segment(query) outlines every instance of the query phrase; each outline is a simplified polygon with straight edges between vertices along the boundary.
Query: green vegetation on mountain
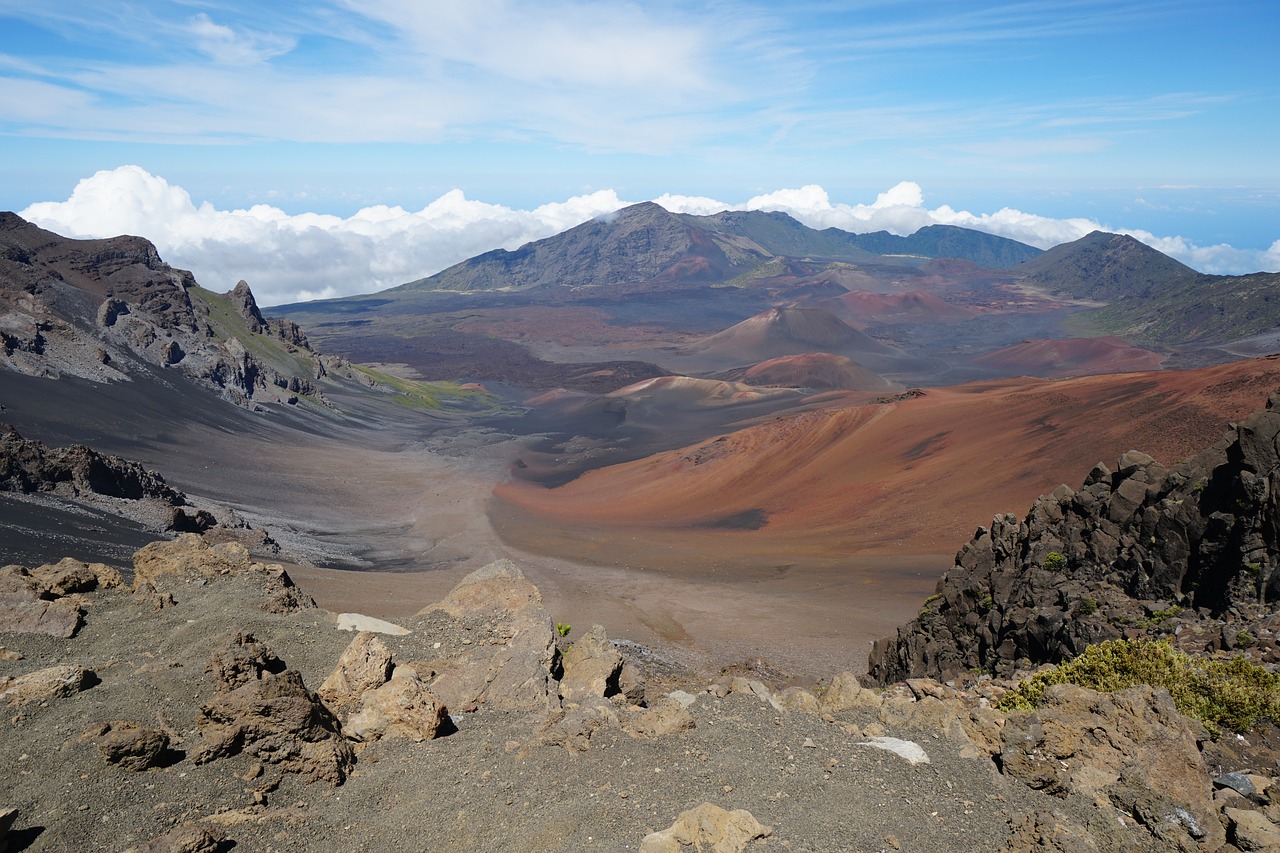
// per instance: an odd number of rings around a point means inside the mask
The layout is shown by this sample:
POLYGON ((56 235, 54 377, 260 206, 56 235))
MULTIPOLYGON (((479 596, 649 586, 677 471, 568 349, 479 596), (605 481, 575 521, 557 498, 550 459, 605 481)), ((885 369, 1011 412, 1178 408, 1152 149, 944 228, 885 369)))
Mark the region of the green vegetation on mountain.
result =
POLYGON ((1000 701, 1003 710, 1032 710, 1039 704, 1050 685, 1071 684, 1099 691, 1111 692, 1143 684, 1168 689, 1179 711, 1198 720, 1215 736, 1225 729, 1238 732, 1248 731, 1262 718, 1280 719, 1280 676, 1240 656, 1225 658, 1195 658, 1176 650, 1166 641, 1118 639, 1090 646, 1074 659, 1026 679, 1000 701))

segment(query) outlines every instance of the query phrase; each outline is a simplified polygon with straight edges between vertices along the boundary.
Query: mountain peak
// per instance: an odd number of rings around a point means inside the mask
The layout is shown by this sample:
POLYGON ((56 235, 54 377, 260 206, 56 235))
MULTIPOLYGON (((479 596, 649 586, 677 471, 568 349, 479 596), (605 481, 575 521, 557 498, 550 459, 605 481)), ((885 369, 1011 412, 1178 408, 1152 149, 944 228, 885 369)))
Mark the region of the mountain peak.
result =
POLYGON ((1156 289, 1197 276, 1197 272, 1131 236, 1094 230, 1078 240, 1051 248, 1038 257, 1021 264, 1017 269, 1035 283, 1057 292, 1064 292, 1076 297, 1108 301, 1118 299, 1150 296, 1156 289))

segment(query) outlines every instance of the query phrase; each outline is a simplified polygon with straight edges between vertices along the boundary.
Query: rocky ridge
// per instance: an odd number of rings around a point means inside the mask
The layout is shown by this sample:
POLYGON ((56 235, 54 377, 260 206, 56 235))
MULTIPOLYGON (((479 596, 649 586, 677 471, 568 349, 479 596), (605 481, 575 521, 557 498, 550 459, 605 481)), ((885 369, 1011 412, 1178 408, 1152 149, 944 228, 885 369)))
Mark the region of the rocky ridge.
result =
POLYGON ((0 805, 0 836, 12 849, 195 850, 399 850, 427 844, 434 850, 751 850, 1209 850, 1263 849, 1280 839, 1280 799, 1272 800, 1275 770, 1243 761, 1221 768, 1202 728, 1178 714, 1166 692, 1140 686, 1111 695, 1059 685, 1035 713, 1004 713, 991 705, 1006 686, 990 679, 965 691, 925 678, 873 692, 845 672, 811 689, 776 689, 742 676, 659 684, 624 644, 613 643, 597 625, 579 637, 561 637, 536 590, 510 560, 487 565, 401 626, 323 612, 276 566, 254 561, 243 547, 188 534, 137 552, 131 589, 110 573, 72 562, 0 573, 75 598, 84 625, 72 638, 10 630, 0 632, 0 702, 6 705, 0 759, 14 774, 0 805), (351 635, 338 626, 354 624, 379 630, 351 635))
POLYGON ((1064 485, 1038 499, 1024 519, 1002 514, 965 545, 916 620, 873 646, 870 674, 880 684, 918 675, 949 679, 974 671, 1008 675, 1020 666, 1059 662, 1079 654, 1087 645, 1118 637, 1169 636, 1179 648, 1200 653, 1244 647, 1247 656, 1264 663, 1278 663, 1280 568, 1280 395, 1272 395, 1264 409, 1235 424, 1216 446, 1171 467, 1135 450, 1124 454, 1111 466, 1096 464, 1078 491, 1064 485))
POLYGON ((303 332, 292 321, 264 319, 245 281, 224 296, 199 288, 190 272, 173 268, 161 260, 153 244, 135 236, 100 240, 71 240, 41 229, 10 213, 0 213, 0 364, 23 374, 55 378, 65 374, 101 382, 126 381, 144 366, 174 370, 217 391, 229 401, 251 408, 259 403, 297 403, 300 397, 324 402, 316 382, 343 363, 313 353, 303 332))

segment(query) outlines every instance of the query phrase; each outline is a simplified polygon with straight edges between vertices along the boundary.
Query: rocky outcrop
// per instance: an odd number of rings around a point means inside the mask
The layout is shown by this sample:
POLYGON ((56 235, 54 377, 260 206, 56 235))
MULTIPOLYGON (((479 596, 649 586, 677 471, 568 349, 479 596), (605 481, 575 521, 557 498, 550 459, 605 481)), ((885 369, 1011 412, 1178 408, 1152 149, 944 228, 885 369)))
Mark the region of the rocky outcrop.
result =
POLYGON ((104 455, 82 445, 60 448, 52 448, 39 441, 24 439, 13 427, 4 427, 0 435, 0 491, 28 493, 55 490, 64 486, 74 495, 89 493, 132 500, 153 499, 177 508, 186 504, 185 496, 167 485, 163 477, 134 462, 116 456, 104 455))
POLYGON ((298 671, 286 669, 274 674, 265 666, 258 670, 254 659, 276 659, 267 649, 251 649, 246 656, 246 637, 240 636, 231 642, 229 657, 248 666, 226 666, 226 655, 219 655, 209 666, 218 683, 219 694, 202 706, 196 724, 201 740, 190 756, 197 765, 243 753, 306 777, 341 785, 355 760, 354 752, 342 737, 337 719, 305 685, 298 671))
POLYGON ((14 565, 0 568, 0 623, 5 631, 46 635, 67 638, 74 636, 81 626, 84 613, 78 594, 101 588, 121 587, 123 582, 118 572, 103 564, 88 564, 69 557, 59 562, 29 569, 14 565))
POLYGON ((1204 731, 1177 712, 1167 691, 1142 686, 1107 694, 1071 685, 1051 686, 1042 704, 1031 714, 1011 714, 1003 728, 1001 751, 995 758, 1002 772, 1046 793, 1057 795, 1078 794, 1096 801, 1103 809, 1109 804, 1136 818, 1167 850, 1219 849, 1226 839, 1207 780, 1209 775, 1198 745, 1204 731))
MULTIPOLYGON (((1218 637, 1258 636, 1249 629, 1273 623, 1280 592, 1280 424, 1280 397, 1273 396, 1265 409, 1234 425, 1218 445, 1170 468, 1140 452, 1128 451, 1112 467, 1098 463, 1078 491, 1062 486, 1037 500, 1023 521, 1011 515, 997 516, 989 528, 981 528, 957 555, 955 567, 944 576, 916 620, 874 645, 870 659, 870 676, 881 684, 921 674, 946 679, 972 670, 1008 674, 1018 665, 1061 661, 1079 653, 1088 645, 1112 638, 1166 632, 1175 617, 1219 620, 1218 637)), ((1204 632, 1192 630, 1179 640, 1189 642, 1204 632)))
POLYGON ((206 581, 227 575, 243 575, 261 582, 261 588, 269 595, 261 607, 271 612, 283 613, 314 607, 314 600, 297 588, 285 570, 279 564, 266 564, 254 561, 246 547, 238 542, 211 544, 199 535, 186 533, 173 540, 154 542, 134 553, 134 594, 167 595, 183 591, 187 583, 201 580, 206 581))
POLYGON ((247 284, 241 280, 229 294, 214 294, 199 287, 190 272, 166 265, 151 243, 135 236, 96 240, 73 240, 42 230, 11 213, 0 214, 0 364, 19 372, 55 379, 66 373, 99 382, 127 381, 145 365, 180 372, 237 404, 251 408, 260 403, 296 403, 300 395, 325 403, 315 381, 328 373, 301 330, 293 321, 264 319, 247 284))
POLYGON ((609 640, 603 627, 595 624, 590 631, 576 641, 563 653, 561 665, 563 672, 559 685, 559 695, 565 703, 576 703, 588 698, 606 698, 620 692, 618 681, 623 662, 621 655, 609 640))
POLYGON ((504 710, 548 710, 558 705, 558 689, 552 675, 557 656, 553 623, 543 606, 540 592, 510 560, 499 560, 468 575, 439 603, 421 612, 419 616, 437 611, 450 617, 465 631, 474 633, 481 642, 468 639, 464 652, 429 660, 425 666, 437 673, 430 688, 449 708, 460 708, 482 703, 490 708, 504 710))

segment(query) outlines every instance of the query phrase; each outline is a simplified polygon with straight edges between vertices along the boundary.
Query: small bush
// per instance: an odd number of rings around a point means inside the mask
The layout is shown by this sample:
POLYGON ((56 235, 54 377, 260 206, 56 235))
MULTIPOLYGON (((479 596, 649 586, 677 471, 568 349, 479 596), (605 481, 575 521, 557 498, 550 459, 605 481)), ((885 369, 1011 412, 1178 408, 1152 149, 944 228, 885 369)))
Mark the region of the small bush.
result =
POLYGON ((1196 659, 1174 649, 1168 642, 1141 639, 1109 641, 1088 647, 1076 659, 1025 680, 998 703, 1003 710, 1031 710, 1042 701, 1045 692, 1050 685, 1069 683, 1096 690, 1109 692, 1144 684, 1168 689, 1179 711, 1200 721, 1215 738, 1224 729, 1240 732, 1248 731, 1262 718, 1280 718, 1280 677, 1239 656, 1225 659, 1196 659))
POLYGON ((568 636, 572 630, 571 625, 564 623, 558 623, 557 621, 555 628, 558 636, 563 638, 568 636))
POLYGON ((1062 552, 1052 551, 1045 555, 1042 566, 1046 571, 1059 572, 1066 568, 1067 562, 1066 556, 1062 552))
POLYGON ((1086 617, 1095 613, 1099 610, 1099 603, 1091 597, 1086 597, 1078 601, 1074 609, 1074 615, 1078 617, 1086 617))
POLYGON ((1150 616, 1138 623, 1138 626, 1148 631, 1156 629, 1163 625, 1167 621, 1179 615, 1183 612, 1184 608, 1178 605, 1172 605, 1165 609, 1153 612, 1150 616))

